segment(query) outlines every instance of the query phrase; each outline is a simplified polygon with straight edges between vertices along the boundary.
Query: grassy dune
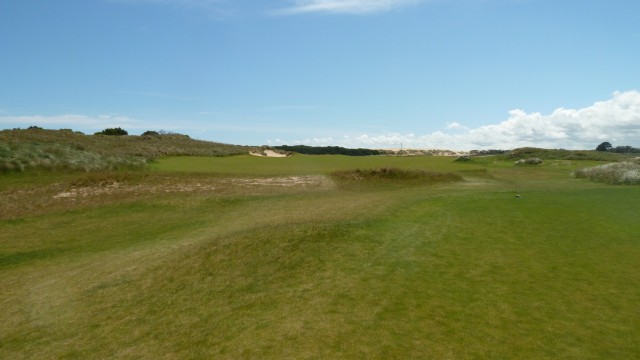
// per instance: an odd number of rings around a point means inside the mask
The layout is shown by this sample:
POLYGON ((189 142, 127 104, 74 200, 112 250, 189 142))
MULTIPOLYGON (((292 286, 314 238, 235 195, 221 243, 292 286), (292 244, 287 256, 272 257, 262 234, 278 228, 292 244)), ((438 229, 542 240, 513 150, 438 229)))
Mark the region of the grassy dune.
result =
POLYGON ((20 130, 0 130, 0 172, 22 171, 30 169, 71 170, 93 171, 111 169, 138 168, 146 165, 150 161, 159 157, 171 155, 212 156, 224 156, 250 153, 250 147, 195 140, 181 134, 167 134, 152 136, 121 136, 87 135, 69 130, 49 130, 33 128, 20 130))
POLYGON ((0 324, 0 358, 22 359, 43 358, 422 358, 455 359, 499 358, 628 359, 640 357, 639 287, 640 227, 638 220, 640 187, 610 186, 571 177, 572 171, 597 162, 557 160, 534 167, 514 167, 512 161, 488 157, 471 163, 454 163, 452 158, 425 157, 407 158, 389 157, 295 156, 281 159, 240 156, 231 158, 169 158, 158 161, 149 172, 59 173, 16 173, 0 177, 0 289, 3 320, 0 324), (463 176, 463 181, 435 183, 363 181, 353 184, 329 175, 337 170, 384 168, 452 172, 463 176))

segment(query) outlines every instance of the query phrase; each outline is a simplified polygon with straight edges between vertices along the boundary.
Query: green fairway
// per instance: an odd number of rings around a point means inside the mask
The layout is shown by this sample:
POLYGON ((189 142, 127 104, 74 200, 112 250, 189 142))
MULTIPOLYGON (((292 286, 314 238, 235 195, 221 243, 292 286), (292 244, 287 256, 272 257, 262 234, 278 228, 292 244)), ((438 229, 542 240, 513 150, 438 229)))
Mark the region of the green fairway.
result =
POLYGON ((1 174, 0 259, 0 359, 85 358, 236 358, 519 359, 631 359, 640 357, 640 286, 639 186, 610 186, 571 177, 572 170, 595 164, 587 161, 549 161, 542 165, 521 167, 489 157, 467 163, 444 157, 390 157, 298 156, 283 158, 240 156, 215 158, 175 157, 160 160, 147 172, 103 174, 1 174), (344 183, 330 175, 335 171, 384 167, 461 173, 464 181, 429 184, 386 181, 344 183))
POLYGON ((437 171, 448 171, 454 169, 481 169, 480 165, 455 163, 451 157, 427 157, 423 156, 407 157, 374 156, 360 157, 337 155, 297 155, 284 158, 270 158, 247 155, 241 155, 230 157, 170 157, 153 164, 152 168, 161 171, 201 172, 223 174, 264 176, 285 175, 307 175, 326 174, 339 170, 359 168, 396 167, 411 169, 417 169, 426 168, 437 171))

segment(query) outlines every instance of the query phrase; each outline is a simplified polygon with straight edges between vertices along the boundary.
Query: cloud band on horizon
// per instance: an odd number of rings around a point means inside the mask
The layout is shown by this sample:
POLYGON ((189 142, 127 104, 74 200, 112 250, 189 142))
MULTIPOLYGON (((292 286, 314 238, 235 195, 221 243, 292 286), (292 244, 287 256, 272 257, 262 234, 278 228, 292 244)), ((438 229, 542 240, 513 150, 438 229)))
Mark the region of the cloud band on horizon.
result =
POLYGON ((271 141, 272 145, 285 144, 301 144, 322 146, 335 145, 350 147, 389 148, 399 147, 401 143, 406 147, 447 149, 452 150, 510 149, 529 146, 546 148, 593 149, 601 142, 607 141, 620 145, 640 146, 640 92, 636 91, 614 92, 612 99, 596 102, 590 106, 579 109, 558 108, 550 114, 544 115, 538 112, 528 113, 518 109, 510 111, 508 119, 496 124, 486 125, 475 128, 469 128, 457 123, 449 124, 446 129, 423 135, 394 133, 349 135, 334 139, 330 137, 318 138, 309 138, 291 141, 271 141))
MULTIPOLYGON (((277 124, 267 132, 282 135, 286 133, 299 135, 298 139, 290 140, 279 138, 262 142, 272 145, 298 145, 333 146, 377 148, 397 148, 402 143, 405 148, 431 148, 455 150, 510 149, 527 146, 549 148, 582 149, 593 149, 601 142, 608 141, 616 145, 640 146, 640 91, 614 92, 611 99, 596 102, 589 106, 578 109, 559 108, 547 115, 536 112, 528 113, 518 109, 510 111, 507 119, 498 123, 471 128, 457 122, 448 124, 443 130, 423 135, 409 133, 403 134, 395 132, 366 134, 366 133, 344 135, 340 129, 314 129, 285 126, 279 129, 277 124), (314 136, 319 131, 332 136, 314 136)), ((140 131, 161 128, 168 130, 195 135, 212 130, 226 130, 241 139, 245 133, 266 135, 265 127, 247 126, 228 128, 216 123, 203 123, 196 121, 163 121, 135 118, 119 115, 86 115, 76 114, 54 115, 27 115, 15 116, 6 111, 0 114, 0 124, 6 127, 39 126, 53 126, 84 131, 89 133, 116 126, 140 131)), ((223 138, 217 138, 210 141, 229 141, 223 138)), ((261 145, 257 143, 250 144, 246 143, 242 145, 261 145)))

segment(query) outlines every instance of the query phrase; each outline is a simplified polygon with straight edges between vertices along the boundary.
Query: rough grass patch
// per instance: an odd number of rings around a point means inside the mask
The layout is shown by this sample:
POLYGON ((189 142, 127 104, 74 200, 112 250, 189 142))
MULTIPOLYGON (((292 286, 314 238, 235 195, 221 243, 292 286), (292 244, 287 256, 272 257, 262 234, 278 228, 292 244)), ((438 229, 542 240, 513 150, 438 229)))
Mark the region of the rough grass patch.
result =
POLYGON ((458 174, 450 172, 434 172, 425 170, 405 169, 390 167, 382 167, 373 169, 361 169, 337 171, 331 175, 338 180, 349 181, 384 180, 417 181, 423 183, 435 183, 461 181, 463 180, 462 176, 458 174))
POLYGON ((606 161, 614 161, 625 158, 623 155, 610 152, 606 152, 591 150, 577 150, 555 149, 546 149, 527 147, 519 148, 506 152, 503 156, 507 159, 513 160, 533 158, 539 158, 545 160, 583 160, 606 161))
POLYGON ((526 159, 521 159, 516 161, 515 164, 516 165, 538 165, 543 163, 543 160, 539 158, 528 158, 526 159))
POLYGON ((30 169, 99 171, 104 170, 143 167, 149 162, 160 157, 171 155, 182 156, 188 155, 199 156, 224 156, 244 154, 250 152, 251 147, 224 144, 192 139, 185 135, 173 134, 160 134, 156 136, 116 136, 86 135, 68 130, 46 130, 34 128, 25 130, 0 130, 0 172, 24 171, 30 169))
POLYGON ((114 156, 83 150, 78 147, 67 144, 45 143, 35 142, 31 143, 18 143, 0 144, 0 172, 23 171, 30 169, 65 170, 75 170, 92 171, 143 167, 147 164, 144 158, 132 156, 114 156))
POLYGON ((603 182, 609 184, 619 184, 636 185, 640 184, 640 157, 632 160, 602 165, 578 170, 573 173, 576 178, 586 178, 593 181, 603 182))

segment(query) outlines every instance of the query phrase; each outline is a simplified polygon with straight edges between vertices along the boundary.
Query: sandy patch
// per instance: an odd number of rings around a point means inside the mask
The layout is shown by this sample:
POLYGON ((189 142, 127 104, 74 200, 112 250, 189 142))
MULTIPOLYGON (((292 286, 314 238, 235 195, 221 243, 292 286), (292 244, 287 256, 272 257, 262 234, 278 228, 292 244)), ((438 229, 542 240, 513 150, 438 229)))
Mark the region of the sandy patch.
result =
POLYGON ((110 184, 99 186, 95 186, 79 187, 68 189, 53 196, 54 199, 84 197, 120 193, 118 194, 131 193, 157 193, 207 191, 214 191, 216 187, 208 184, 181 184, 159 185, 127 185, 116 182, 110 184))
POLYGON ((311 186, 320 187, 324 187, 329 186, 330 181, 327 177, 314 175, 315 176, 296 176, 261 178, 222 178, 205 184, 197 183, 157 184, 152 185, 144 184, 125 184, 117 182, 106 183, 89 186, 72 187, 67 189, 52 196, 53 199, 70 199, 83 198, 102 195, 108 195, 134 193, 173 193, 196 192, 214 192, 235 187, 240 187, 245 188, 250 187, 254 188, 277 187, 291 187, 298 186, 307 187, 311 186))
POLYGON ((250 152, 251 155, 265 157, 287 157, 287 155, 282 153, 279 153, 275 151, 267 149, 268 150, 264 150, 261 152, 250 152))
POLYGON ((288 177, 258 178, 234 178, 225 180, 226 183, 242 186, 284 186, 309 185, 320 185, 324 180, 324 176, 290 176, 288 177))
POLYGON ((404 149, 396 148, 391 148, 389 149, 383 149, 380 151, 387 151, 391 152, 396 155, 424 156, 459 156, 466 155, 469 153, 462 151, 455 151, 443 149, 410 149, 402 148, 404 149))

